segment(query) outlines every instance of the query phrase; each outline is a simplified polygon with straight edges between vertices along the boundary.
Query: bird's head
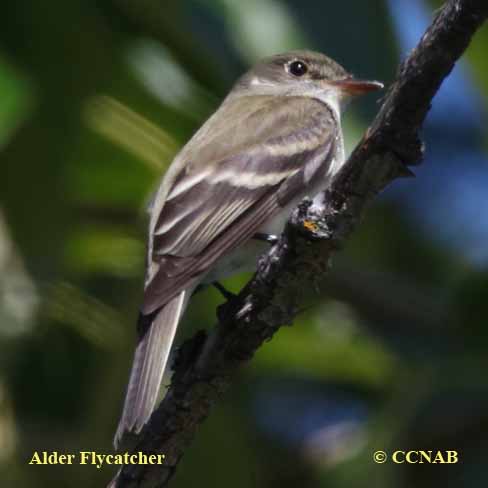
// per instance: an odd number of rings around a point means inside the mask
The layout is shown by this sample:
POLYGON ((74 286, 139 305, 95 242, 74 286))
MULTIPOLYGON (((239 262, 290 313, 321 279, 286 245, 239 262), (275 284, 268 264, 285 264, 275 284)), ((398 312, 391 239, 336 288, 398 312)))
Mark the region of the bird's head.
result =
POLYGON ((384 85, 377 81, 372 81, 356 79, 339 64, 323 54, 305 50, 298 50, 272 56, 264 59, 257 64, 239 80, 234 91, 246 95, 306 96, 320 99, 324 101, 332 102, 336 101, 341 108, 353 97, 381 89, 384 85))

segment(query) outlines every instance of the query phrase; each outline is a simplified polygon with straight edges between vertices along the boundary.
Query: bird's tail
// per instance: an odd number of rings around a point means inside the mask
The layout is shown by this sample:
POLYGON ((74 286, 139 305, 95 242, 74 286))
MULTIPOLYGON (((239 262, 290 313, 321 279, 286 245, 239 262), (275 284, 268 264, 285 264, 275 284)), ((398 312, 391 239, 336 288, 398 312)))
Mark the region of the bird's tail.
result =
POLYGON ((128 386, 124 403, 122 415, 114 439, 114 445, 116 449, 126 432, 139 433, 150 417, 154 408, 165 368, 176 331, 178 323, 183 312, 186 301, 185 296, 187 292, 183 291, 166 304, 156 315, 145 334, 141 337, 136 348, 128 386))

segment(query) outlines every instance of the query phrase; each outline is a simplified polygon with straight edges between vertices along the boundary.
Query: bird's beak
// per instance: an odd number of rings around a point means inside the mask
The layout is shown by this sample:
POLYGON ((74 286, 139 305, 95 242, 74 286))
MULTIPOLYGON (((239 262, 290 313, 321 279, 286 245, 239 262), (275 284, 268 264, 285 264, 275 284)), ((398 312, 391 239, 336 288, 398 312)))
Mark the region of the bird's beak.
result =
POLYGON ((352 96, 357 96, 381 89, 384 87, 383 83, 376 81, 360 80, 352 78, 346 78, 348 79, 338 80, 331 83, 342 91, 347 95, 352 96))

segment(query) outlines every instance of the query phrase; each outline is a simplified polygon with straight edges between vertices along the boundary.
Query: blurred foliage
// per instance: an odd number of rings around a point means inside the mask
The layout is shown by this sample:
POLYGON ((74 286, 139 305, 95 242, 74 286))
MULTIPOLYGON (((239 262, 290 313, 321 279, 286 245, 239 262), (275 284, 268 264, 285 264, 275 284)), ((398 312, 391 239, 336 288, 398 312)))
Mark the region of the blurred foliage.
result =
MULTIPOLYGON (((108 466, 28 466, 34 450, 76 453, 83 449, 108 453, 122 403, 134 341, 134 325, 142 288, 147 204, 165 169, 183 143, 213 110, 239 74, 258 58, 271 52, 306 47, 324 51, 361 76, 392 81, 399 59, 409 49, 397 33, 399 24, 393 6, 403 2, 400 23, 407 28, 420 29, 430 18, 413 15, 421 0, 325 2, 317 0, 199 0, 175 1, 79 0, 44 2, 21 0, 3 5, 0 27, 0 469, 1 487, 102 486, 115 474, 108 466)), ((488 284, 486 241, 487 193, 473 191, 476 181, 486 182, 488 137, 484 116, 488 95, 488 30, 479 31, 457 71, 464 74, 454 98, 469 109, 470 93, 482 102, 472 108, 482 115, 464 121, 449 108, 427 125, 425 134, 428 150, 424 166, 418 169, 418 181, 399 181, 371 207, 362 225, 338 257, 326 289, 312 292, 296 325, 281 330, 244 370, 205 424, 181 463, 173 486, 385 487, 484 486, 488 481, 485 467, 488 443, 488 387, 486 379, 488 284), (374 465, 373 450, 416 449, 458 449, 463 463, 451 466, 374 465), (445 199, 449 182, 456 182, 456 198, 445 199)), ((213 323, 220 296, 210 288, 195 297, 179 332, 179 339, 213 323)), ((352 148, 378 107, 373 97, 355 105, 344 119, 348 149, 352 148)), ((242 275, 228 282, 230 289, 238 289, 248 277, 242 275)))

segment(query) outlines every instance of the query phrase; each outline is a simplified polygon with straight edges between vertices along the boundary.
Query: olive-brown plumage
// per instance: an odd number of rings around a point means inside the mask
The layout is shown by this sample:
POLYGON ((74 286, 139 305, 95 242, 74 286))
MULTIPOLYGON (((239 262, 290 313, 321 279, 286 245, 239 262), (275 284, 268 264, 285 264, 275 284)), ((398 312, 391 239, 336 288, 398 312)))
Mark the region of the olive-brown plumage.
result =
POLYGON ((308 51, 295 51, 266 58, 239 79, 219 108, 202 126, 178 154, 165 175, 151 207, 145 288, 139 324, 139 338, 122 415, 115 439, 116 446, 126 432, 139 432, 149 418, 153 409, 178 323, 194 288, 201 282, 216 280, 255 262, 255 256, 263 248, 251 239, 258 232, 279 233, 293 206, 308 193, 313 194, 327 184, 343 163, 344 153, 340 117, 341 110, 350 95, 379 88, 376 82, 356 81, 338 64, 324 55, 308 51))

